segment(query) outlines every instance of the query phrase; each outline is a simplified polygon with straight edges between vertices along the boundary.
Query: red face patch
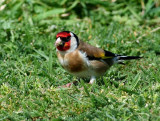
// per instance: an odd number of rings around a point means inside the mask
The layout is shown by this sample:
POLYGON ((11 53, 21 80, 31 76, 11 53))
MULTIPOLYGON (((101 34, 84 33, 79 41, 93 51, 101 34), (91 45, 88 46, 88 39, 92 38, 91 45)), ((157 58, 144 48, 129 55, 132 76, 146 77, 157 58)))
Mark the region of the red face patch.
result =
POLYGON ((69 34, 71 33, 65 32, 61 32, 57 34, 56 37, 56 38, 60 37, 64 38, 72 36, 69 34))
POLYGON ((68 36, 70 38, 71 37, 70 33, 66 32, 61 32, 57 34, 56 37, 57 39, 59 36, 64 43, 63 45, 57 46, 57 49, 61 51, 65 51, 69 49, 70 47, 71 40, 67 41, 64 40, 67 40, 68 36))
POLYGON ((70 42, 72 41, 67 41, 69 42, 65 42, 64 45, 57 46, 57 49, 61 51, 65 51, 69 49, 70 47, 70 42))

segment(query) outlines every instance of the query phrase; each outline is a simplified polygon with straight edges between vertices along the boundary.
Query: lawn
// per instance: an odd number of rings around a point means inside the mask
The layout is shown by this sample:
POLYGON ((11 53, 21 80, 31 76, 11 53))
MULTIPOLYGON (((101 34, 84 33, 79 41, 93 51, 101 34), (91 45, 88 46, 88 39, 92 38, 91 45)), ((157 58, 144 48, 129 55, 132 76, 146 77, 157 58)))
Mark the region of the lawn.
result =
MULTIPOLYGON (((57 0, 52 5, 49 1, 37 0, 29 1, 31 0, 13 0, 11 3, 9 0, 5 0, 4 3, 0 3, 1 7, 0 14, 0 120, 54 120, 58 121, 65 120, 74 120, 78 121, 87 120, 101 121, 108 120, 138 120, 142 121, 151 120, 156 121, 160 120, 160 40, 159 15, 160 17, 159 7, 155 7, 154 10, 148 7, 153 1, 146 3, 146 14, 142 17, 134 11, 135 9, 129 8, 132 16, 121 8, 122 4, 114 2, 114 5, 110 4, 105 8, 110 11, 114 11, 114 14, 105 13, 104 8, 107 4, 102 1, 94 0, 90 3, 84 2, 80 7, 78 1, 76 2, 66 3, 67 0, 63 0, 60 4, 57 0), (60 86, 79 79, 67 73, 60 65, 57 58, 54 43, 56 39, 56 34, 64 30, 68 30, 73 32, 78 35, 80 39, 93 45, 118 54, 125 55, 129 55, 142 56, 143 58, 139 60, 126 61, 124 65, 115 65, 111 67, 103 77, 97 79, 97 83, 90 85, 84 81, 86 80, 81 79, 77 86, 73 86, 70 88, 57 88, 60 86), (63 6, 52 10, 50 10, 54 5, 63 6), (83 12, 80 14, 75 13, 82 7, 83 12), (95 9, 91 8, 96 4, 100 5, 95 9), (121 15, 121 18, 114 20, 118 17, 116 12, 121 15), (92 6, 89 8, 85 8, 88 4, 92 6), (115 11, 118 6, 121 11, 115 11), (123 16, 123 12, 129 17, 123 16), (72 4, 66 11, 67 6, 71 5, 72 4), (5 8, 2 9, 3 4, 5 8), (117 6, 114 8, 111 6, 117 6), (108 16, 105 20, 104 18, 108 16)), ((135 2, 134 7, 139 3, 135 2)))

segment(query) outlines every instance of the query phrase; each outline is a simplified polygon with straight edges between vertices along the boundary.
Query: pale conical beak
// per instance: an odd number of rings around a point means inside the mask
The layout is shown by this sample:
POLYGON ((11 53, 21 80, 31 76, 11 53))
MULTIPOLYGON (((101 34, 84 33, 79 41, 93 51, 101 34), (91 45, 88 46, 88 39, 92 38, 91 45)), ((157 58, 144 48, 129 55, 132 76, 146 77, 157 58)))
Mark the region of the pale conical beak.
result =
POLYGON ((61 37, 57 38, 56 43, 55 41, 55 45, 56 47, 60 45, 63 45, 63 43, 61 39, 59 38, 61 37))

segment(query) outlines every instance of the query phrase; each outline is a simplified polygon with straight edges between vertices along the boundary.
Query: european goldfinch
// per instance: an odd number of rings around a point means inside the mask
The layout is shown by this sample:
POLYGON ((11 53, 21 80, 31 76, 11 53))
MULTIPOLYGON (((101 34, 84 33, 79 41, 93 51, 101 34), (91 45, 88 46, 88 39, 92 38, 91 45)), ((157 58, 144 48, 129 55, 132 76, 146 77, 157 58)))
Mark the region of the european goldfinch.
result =
POLYGON ((142 57, 134 56, 124 56, 118 55, 108 51, 95 47, 84 42, 80 40, 77 36, 77 35, 72 32, 68 31, 61 31, 63 32, 59 32, 56 36, 56 40, 55 44, 57 53, 58 59, 63 68, 71 74, 72 74, 78 77, 89 78, 90 78, 90 82, 91 84, 96 80, 96 76, 97 77, 104 75, 107 70, 114 64, 116 63, 120 63, 123 64, 122 62, 125 60, 138 59, 142 57))

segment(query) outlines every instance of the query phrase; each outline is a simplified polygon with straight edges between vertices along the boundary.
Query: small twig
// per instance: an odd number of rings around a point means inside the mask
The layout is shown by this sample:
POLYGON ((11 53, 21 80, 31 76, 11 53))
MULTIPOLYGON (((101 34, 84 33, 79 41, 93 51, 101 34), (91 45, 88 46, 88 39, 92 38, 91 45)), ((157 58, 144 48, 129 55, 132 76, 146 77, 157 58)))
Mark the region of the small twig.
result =
MULTIPOLYGON (((146 33, 141 36, 137 38, 139 39, 136 40, 139 44, 139 40, 147 35, 146 33)), ((150 33, 156 32, 156 31, 160 30, 160 27, 156 27, 158 28, 153 29, 150 33)))

